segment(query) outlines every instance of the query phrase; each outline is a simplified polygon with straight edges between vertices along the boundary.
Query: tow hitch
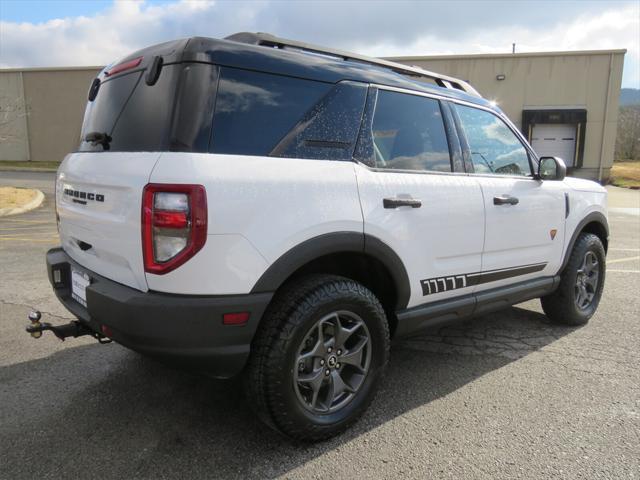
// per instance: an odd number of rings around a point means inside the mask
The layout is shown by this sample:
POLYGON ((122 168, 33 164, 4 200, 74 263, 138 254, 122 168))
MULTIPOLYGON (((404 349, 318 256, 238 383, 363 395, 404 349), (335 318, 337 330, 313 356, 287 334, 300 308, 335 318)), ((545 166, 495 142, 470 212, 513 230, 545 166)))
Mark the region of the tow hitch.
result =
POLYGON ((101 343, 110 343, 111 339, 95 332, 78 321, 72 321, 66 324, 55 326, 45 322, 40 322, 42 313, 36 310, 29 313, 28 317, 31 323, 25 329, 32 337, 37 339, 41 337, 43 332, 49 330, 53 332, 56 337, 63 341, 68 337, 72 337, 76 338, 82 336, 89 335, 93 337, 101 343))

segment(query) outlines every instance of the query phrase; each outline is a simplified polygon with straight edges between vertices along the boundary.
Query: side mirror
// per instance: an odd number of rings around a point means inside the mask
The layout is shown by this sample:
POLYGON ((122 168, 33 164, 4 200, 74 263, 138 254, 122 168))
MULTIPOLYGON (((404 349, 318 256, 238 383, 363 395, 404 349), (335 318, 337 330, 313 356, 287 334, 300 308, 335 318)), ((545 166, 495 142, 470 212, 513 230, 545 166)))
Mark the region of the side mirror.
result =
POLYGON ((539 162, 537 176, 539 180, 551 180, 562 181, 566 176, 566 166, 563 160, 558 157, 540 157, 539 162))

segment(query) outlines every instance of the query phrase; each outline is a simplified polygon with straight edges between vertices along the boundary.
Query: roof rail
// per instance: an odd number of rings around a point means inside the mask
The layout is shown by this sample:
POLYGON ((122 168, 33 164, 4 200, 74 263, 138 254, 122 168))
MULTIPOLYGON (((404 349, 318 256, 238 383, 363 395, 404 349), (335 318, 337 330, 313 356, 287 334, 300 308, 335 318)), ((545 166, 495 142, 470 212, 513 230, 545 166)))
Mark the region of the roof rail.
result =
POLYGON ((267 33, 239 32, 226 37, 224 39, 243 43, 278 48, 292 48, 307 52, 327 55, 339 58, 387 68, 399 74, 416 77, 429 78, 441 87, 460 90, 472 95, 480 97, 479 93, 467 82, 456 78, 436 73, 413 66, 406 65, 386 60, 357 54, 342 50, 327 48, 312 44, 280 38, 267 33))

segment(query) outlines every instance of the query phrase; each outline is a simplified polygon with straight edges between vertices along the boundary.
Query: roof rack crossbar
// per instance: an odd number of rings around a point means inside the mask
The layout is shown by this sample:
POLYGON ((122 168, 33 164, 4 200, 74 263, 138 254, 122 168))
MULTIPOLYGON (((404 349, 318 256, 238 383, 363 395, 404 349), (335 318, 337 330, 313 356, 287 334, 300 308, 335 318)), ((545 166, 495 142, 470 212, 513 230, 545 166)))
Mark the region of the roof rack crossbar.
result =
POLYGON ((340 58, 346 61, 350 60, 377 66, 388 68, 397 73, 410 76, 428 78, 432 80, 441 87, 460 90, 472 95, 480 97, 479 93, 468 83, 462 80, 433 72, 414 66, 410 66, 386 60, 357 54, 337 49, 327 48, 312 44, 280 38, 267 33, 240 32, 229 36, 224 39, 243 43, 278 48, 291 48, 307 52, 327 55, 340 58))

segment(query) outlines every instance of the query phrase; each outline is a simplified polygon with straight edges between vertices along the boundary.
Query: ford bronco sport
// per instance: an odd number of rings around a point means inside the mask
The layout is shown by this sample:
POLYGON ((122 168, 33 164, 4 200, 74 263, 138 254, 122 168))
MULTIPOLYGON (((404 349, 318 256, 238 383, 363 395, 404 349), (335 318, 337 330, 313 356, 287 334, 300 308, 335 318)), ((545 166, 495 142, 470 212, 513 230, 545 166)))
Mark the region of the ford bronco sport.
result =
POLYGON ((539 158, 518 130, 501 111, 462 80, 403 65, 260 34, 239 33, 225 39, 193 38, 166 43, 141 50, 104 69, 90 86, 79 148, 63 160, 56 179, 56 216, 62 246, 46 253, 49 279, 58 298, 78 320, 58 327, 40 322, 36 311, 27 330, 35 337, 50 329, 61 338, 86 334, 225 378, 242 373, 250 401, 261 418, 280 432, 297 439, 317 440, 337 434, 357 419, 371 402, 388 360, 391 339, 413 334, 440 322, 479 315, 537 297, 550 320, 565 325, 584 325, 596 311, 603 290, 608 236, 605 190, 595 182, 565 177, 565 163, 554 157, 539 158))

